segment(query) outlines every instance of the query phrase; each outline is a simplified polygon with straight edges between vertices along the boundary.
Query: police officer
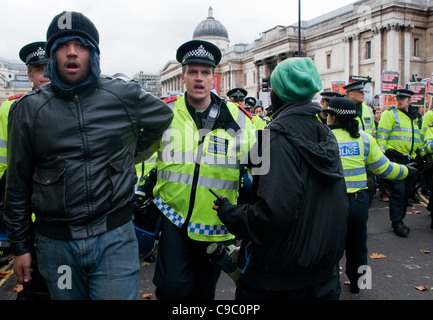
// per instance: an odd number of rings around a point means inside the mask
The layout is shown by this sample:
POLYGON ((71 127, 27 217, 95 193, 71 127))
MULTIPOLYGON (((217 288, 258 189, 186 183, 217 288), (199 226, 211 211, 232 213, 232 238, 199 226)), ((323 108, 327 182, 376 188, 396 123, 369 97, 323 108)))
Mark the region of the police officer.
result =
POLYGON ((343 87, 346 91, 347 98, 354 102, 356 106, 356 108, 360 129, 374 136, 376 130, 374 120, 374 114, 371 108, 364 102, 365 94, 365 81, 360 80, 358 81, 352 82, 343 87))
POLYGON ((245 89, 241 88, 234 88, 227 92, 227 96, 229 97, 229 101, 235 103, 236 103, 243 108, 246 108, 246 104, 245 99, 247 95, 247 91, 245 89))
POLYGON ((425 165, 423 172, 424 178, 430 192, 429 198, 429 202, 427 206, 427 210, 430 211, 431 221, 430 229, 433 229, 433 110, 431 109, 424 114, 422 122, 422 133, 424 136, 423 142, 423 146, 420 150, 419 154, 421 162, 425 165))
POLYGON ((245 109, 251 113, 251 114, 255 114, 255 108, 257 101, 254 97, 246 97, 244 101, 245 101, 245 109))
POLYGON ((375 174, 384 179, 403 180, 410 174, 416 174, 418 170, 413 167, 408 168, 402 165, 389 161, 379 148, 374 137, 359 129, 355 104, 350 99, 335 97, 330 100, 328 108, 323 111, 328 114, 327 122, 338 141, 341 161, 343 166, 350 209, 345 250, 346 256, 346 273, 350 281, 350 288, 353 293, 359 292, 358 281, 359 277, 358 268, 362 265, 367 265, 367 224, 369 204, 369 199, 367 191, 367 180, 366 167, 370 168, 375 174))
POLYGON ((246 90, 242 88, 235 88, 227 92, 227 96, 229 97, 230 101, 237 104, 239 108, 248 112, 248 116, 254 124, 258 130, 265 128, 267 124, 266 121, 255 115, 252 108, 252 103, 256 104, 256 99, 250 97, 246 98, 247 94, 246 90))
MULTIPOLYGON (((44 74, 44 71, 47 65, 48 61, 44 48, 45 48, 45 42, 40 41, 27 44, 20 50, 19 55, 20 59, 27 65, 27 73, 29 81, 33 84, 33 89, 37 89, 44 84, 50 81, 44 74)), ((6 161, 7 125, 9 110, 14 101, 25 95, 23 94, 19 94, 11 97, 1 105, 0 110, 0 178, 3 178, 7 165, 6 161)))
MULTIPOLYGON (((27 77, 32 84, 34 90, 51 81, 43 74, 48 62, 48 58, 44 49, 47 42, 39 41, 25 45, 19 52, 19 57, 27 65, 27 77)), ((9 111, 13 103, 25 94, 20 94, 11 97, 1 105, 0 110, 0 197, 0 210, 3 211, 3 202, 5 191, 6 180, 7 158, 8 122, 9 111)), ((32 276, 32 281, 23 284, 23 291, 18 294, 18 299, 33 299, 36 297, 46 299, 49 295, 45 283, 37 268, 37 263, 36 254, 32 247, 32 258, 33 256, 32 267, 33 271, 32 276)), ((2 220, 0 224, 4 224, 2 220)))
MULTIPOLYGON (((376 132, 376 128, 374 120, 374 114, 372 109, 364 102, 365 92, 365 81, 360 80, 350 83, 343 87, 346 91, 346 95, 348 99, 354 102, 356 106, 357 118, 359 125, 360 129, 374 136, 375 136, 376 132)), ((375 181, 376 179, 369 169, 367 173, 368 179, 368 188, 370 203, 370 205, 372 201, 376 192, 376 185, 375 181)))
MULTIPOLYGON (((416 107, 410 105, 410 99, 415 92, 405 89, 398 89, 393 92, 396 96, 397 106, 383 112, 377 130, 377 141, 380 148, 390 160, 402 164, 407 164, 414 161, 418 150, 421 146, 421 135, 422 119, 416 107)), ((389 200, 390 218, 392 225, 395 234, 401 237, 407 237, 410 230, 403 222, 408 204, 408 201, 412 194, 415 182, 414 179, 407 179, 404 181, 387 181, 390 192, 389 200)))
POLYGON ((210 262, 206 252, 207 246, 213 242, 230 242, 235 238, 221 222, 212 208, 215 198, 209 191, 209 187, 219 194, 223 194, 235 202, 238 195, 241 161, 248 151, 251 144, 255 142, 255 128, 245 112, 236 105, 221 99, 211 91, 215 74, 215 69, 221 58, 221 51, 211 43, 199 40, 191 40, 178 47, 176 58, 182 65, 181 79, 186 88, 185 96, 177 96, 166 101, 173 109, 174 117, 171 125, 158 145, 157 176, 157 183, 154 189, 155 204, 164 215, 162 226, 163 230, 159 244, 154 279, 157 299, 213 299, 221 269, 210 262))
POLYGON ((318 118, 322 123, 327 124, 327 119, 326 121, 327 115, 328 114, 323 111, 326 110, 330 101, 333 97, 341 97, 341 95, 339 93, 331 91, 325 91, 320 93, 321 97, 320 103, 322 108, 322 111, 319 113, 317 115, 318 118))

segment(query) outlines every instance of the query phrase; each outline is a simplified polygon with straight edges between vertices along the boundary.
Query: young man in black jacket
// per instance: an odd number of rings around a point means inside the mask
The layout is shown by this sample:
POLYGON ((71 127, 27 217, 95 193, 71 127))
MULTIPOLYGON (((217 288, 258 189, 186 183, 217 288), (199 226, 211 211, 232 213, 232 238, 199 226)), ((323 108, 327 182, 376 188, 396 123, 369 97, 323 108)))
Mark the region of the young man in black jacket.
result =
POLYGON ((238 263, 243 272, 237 283, 236 299, 338 299, 338 274, 337 265, 344 252, 348 210, 346 191, 338 144, 331 130, 317 119, 316 114, 321 111, 320 105, 311 101, 321 88, 321 79, 311 58, 292 58, 282 62, 276 67, 271 76, 272 91, 271 95, 274 117, 269 127, 270 133, 270 144, 263 146, 263 153, 270 153, 270 169, 268 173, 257 176, 257 201, 252 205, 231 205, 227 198, 223 198, 219 207, 215 206, 219 217, 231 232, 243 240, 238 263))
POLYGON ((5 205, 5 216, 10 232, 11 247, 15 255, 14 272, 19 282, 28 282, 31 278, 30 269, 31 257, 29 252, 32 245, 30 234, 31 216, 35 212, 36 247, 40 271, 46 281, 52 299, 136 299, 138 291, 139 258, 137 241, 131 219, 132 213, 131 202, 137 177, 134 164, 137 140, 141 131, 141 148, 146 149, 159 140, 172 119, 172 111, 164 102, 141 89, 138 83, 100 75, 99 56, 99 34, 93 23, 80 12, 64 12, 53 18, 47 32, 46 53, 50 59, 45 72, 51 82, 26 95, 12 106, 9 117, 8 132, 8 163, 5 205))

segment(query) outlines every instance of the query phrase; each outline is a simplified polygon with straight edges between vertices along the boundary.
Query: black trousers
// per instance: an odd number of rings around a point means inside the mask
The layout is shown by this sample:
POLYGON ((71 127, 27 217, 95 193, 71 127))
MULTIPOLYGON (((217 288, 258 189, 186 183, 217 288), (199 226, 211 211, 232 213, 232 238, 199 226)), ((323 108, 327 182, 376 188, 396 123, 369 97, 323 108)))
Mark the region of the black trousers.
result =
POLYGON ((194 241, 188 237, 185 230, 177 227, 164 216, 163 221, 162 232, 158 247, 158 252, 153 283, 157 286, 155 293, 158 300, 182 300, 186 299, 205 300, 214 300, 216 287, 221 271, 220 267, 210 262, 206 252, 206 247, 211 243, 207 242, 194 241))
MULTIPOLYGON (((389 190, 389 210, 390 220, 393 222, 401 222, 405 217, 409 199, 412 195, 414 191, 416 180, 412 179, 407 179, 403 180, 385 180, 389 190)), ((411 159, 403 158, 399 157, 395 158, 390 157, 389 160, 405 165, 409 163, 411 159)))
POLYGON ((348 221, 348 225, 345 248, 346 264, 346 273, 351 284, 357 284, 358 278, 363 274, 358 274, 358 268, 363 265, 367 265, 367 225, 369 205, 370 201, 368 192, 365 189, 354 194, 348 194, 350 208, 348 221))

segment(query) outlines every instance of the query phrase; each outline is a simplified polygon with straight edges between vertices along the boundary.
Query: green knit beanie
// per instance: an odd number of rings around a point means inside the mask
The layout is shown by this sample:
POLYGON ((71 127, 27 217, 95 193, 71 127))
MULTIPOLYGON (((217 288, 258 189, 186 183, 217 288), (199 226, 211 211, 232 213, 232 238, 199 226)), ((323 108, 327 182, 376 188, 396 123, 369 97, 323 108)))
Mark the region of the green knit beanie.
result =
POLYGON ((272 90, 279 98, 286 102, 307 99, 312 100, 317 92, 321 91, 322 85, 322 80, 311 58, 303 57, 296 57, 287 59, 278 64, 272 73, 270 78, 272 90))

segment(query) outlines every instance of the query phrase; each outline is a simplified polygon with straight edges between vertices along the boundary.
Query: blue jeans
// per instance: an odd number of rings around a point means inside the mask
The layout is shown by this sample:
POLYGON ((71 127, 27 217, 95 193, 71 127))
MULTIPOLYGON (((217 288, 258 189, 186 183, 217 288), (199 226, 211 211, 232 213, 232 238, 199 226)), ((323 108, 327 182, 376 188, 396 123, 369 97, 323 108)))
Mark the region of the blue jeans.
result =
POLYGON ((137 240, 132 221, 100 235, 84 239, 66 241, 49 238, 36 233, 36 247, 40 272, 46 281, 52 300, 81 300, 85 299, 106 300, 122 300, 126 299, 135 300, 138 294, 139 256, 137 240))

